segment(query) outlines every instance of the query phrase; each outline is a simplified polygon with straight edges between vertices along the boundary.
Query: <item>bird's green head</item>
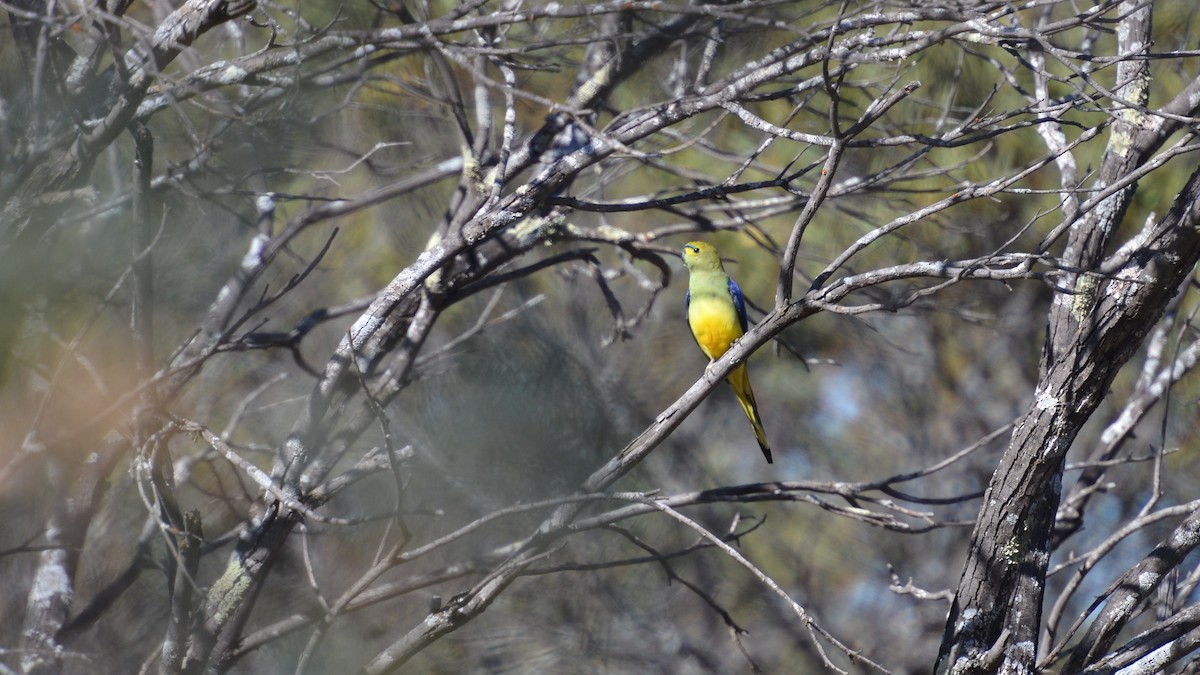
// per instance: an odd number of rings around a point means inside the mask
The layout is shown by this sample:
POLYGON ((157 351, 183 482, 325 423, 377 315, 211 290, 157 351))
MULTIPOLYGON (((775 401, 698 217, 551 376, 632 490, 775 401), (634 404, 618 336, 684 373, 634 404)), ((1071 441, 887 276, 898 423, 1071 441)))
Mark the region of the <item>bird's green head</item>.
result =
POLYGON ((706 242, 694 241, 683 245, 682 257, 689 270, 719 270, 723 268, 719 254, 714 246, 706 242))

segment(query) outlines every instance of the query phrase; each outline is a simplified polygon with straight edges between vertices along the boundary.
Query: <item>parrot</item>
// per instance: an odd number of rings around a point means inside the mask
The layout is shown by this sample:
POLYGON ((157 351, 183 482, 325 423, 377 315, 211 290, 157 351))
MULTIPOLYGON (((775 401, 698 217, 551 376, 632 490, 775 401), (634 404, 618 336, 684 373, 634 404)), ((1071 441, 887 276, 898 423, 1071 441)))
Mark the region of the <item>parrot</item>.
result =
MULTIPOLYGON (((726 274, 718 250, 711 244, 699 240, 684 244, 682 256, 689 272, 689 285, 686 297, 686 317, 693 336, 703 353, 713 362, 724 354, 732 343, 749 329, 744 298, 738 284, 726 274)), ((764 429, 744 361, 726 377, 752 426, 758 443, 768 463, 773 463, 771 449, 764 429)))

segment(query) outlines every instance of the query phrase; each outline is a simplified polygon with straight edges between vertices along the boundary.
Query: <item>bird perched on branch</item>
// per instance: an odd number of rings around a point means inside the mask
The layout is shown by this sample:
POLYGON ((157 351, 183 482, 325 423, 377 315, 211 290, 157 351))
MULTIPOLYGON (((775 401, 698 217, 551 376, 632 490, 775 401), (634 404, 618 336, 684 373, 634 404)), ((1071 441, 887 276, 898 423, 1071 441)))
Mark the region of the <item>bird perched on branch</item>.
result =
MULTIPOLYGON (((744 299, 739 287, 726 273, 716 248, 705 242, 694 241, 684 245, 682 257, 689 271, 689 287, 686 300, 688 324, 701 350, 712 362, 722 356, 733 342, 746 332, 748 325, 744 299)), ((754 430, 757 441, 768 463, 773 463, 772 455, 746 370, 746 365, 743 361, 725 378, 733 389, 754 430)))

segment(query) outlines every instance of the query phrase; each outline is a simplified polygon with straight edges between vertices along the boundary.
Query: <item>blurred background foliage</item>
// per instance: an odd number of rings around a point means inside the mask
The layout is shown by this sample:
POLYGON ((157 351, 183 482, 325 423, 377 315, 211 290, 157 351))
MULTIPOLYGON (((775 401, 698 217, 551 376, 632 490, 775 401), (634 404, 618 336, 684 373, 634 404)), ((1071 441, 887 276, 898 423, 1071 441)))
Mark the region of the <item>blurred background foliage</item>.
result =
MULTIPOLYGON (((441 314, 407 388, 386 410, 395 446, 413 446, 400 509, 415 541, 429 541, 500 507, 566 495, 699 378, 705 365, 682 320, 686 273, 674 260, 669 287, 655 295, 656 270, 612 246, 595 251, 627 318, 651 302, 649 314, 622 336, 585 266, 559 265, 463 301, 441 314)), ((1010 422, 1031 398, 1051 290, 1044 282, 967 282, 892 312, 816 315, 779 336, 788 349, 761 349, 748 366, 778 463, 764 465, 732 393, 722 386, 618 489, 674 493, 776 479, 870 481, 932 465, 1010 422)), ((313 206, 362 194, 462 154, 457 126, 443 100, 461 94, 472 116, 474 78, 463 63, 451 63, 457 95, 424 49, 396 49, 361 58, 361 72, 325 86, 222 87, 169 106, 148 122, 155 138, 154 345, 161 363, 188 338, 255 236, 255 196, 274 192, 279 224, 313 206)), ((788 608, 724 555, 710 548, 666 561, 592 569, 599 563, 646 558, 637 541, 664 552, 697 545, 695 534, 664 518, 643 517, 582 538, 518 583, 483 617, 418 655, 411 672, 743 672, 748 666, 714 604, 728 611, 750 656, 767 672, 811 672, 821 662, 788 608)), ((0 382, 0 447, 14 453, 32 428, 78 435, 84 453, 135 383, 128 351, 130 142, 122 136, 91 172, 92 195, 73 206, 33 244, 3 250, 0 264, 25 266, 34 301, 0 292, 7 352, 0 382)), ((954 587, 969 529, 955 526, 916 535, 891 532, 828 514, 817 502, 714 505, 688 512, 715 532, 757 527, 737 542, 739 550, 777 580, 831 632, 899 672, 929 672, 948 605, 888 591, 893 579, 936 591, 954 587)), ((806 232, 798 269, 800 290, 858 236, 974 184, 985 183, 1039 160, 1046 148, 1030 126, 985 141, 921 152, 908 145, 848 149, 834 190, 806 232), (838 189, 887 171, 865 190, 838 189)), ((301 284, 253 322, 260 330, 286 331, 310 313, 372 294, 425 250, 454 189, 452 176, 301 234, 258 283, 261 292, 287 284, 334 236, 327 254, 301 284)), ((733 118, 709 113, 635 147, 646 156, 617 155, 580 174, 568 195, 602 202, 682 192, 723 181, 767 180, 808 166, 791 187, 806 195, 820 172, 823 149, 765 137, 733 118)), ((937 134, 970 117, 1028 122, 1029 71, 1004 49, 955 41, 896 63, 864 63, 845 78, 838 113, 847 126, 887 87, 917 79, 924 85, 865 135, 937 134)), ((803 202, 777 189, 751 193, 763 206, 707 201, 686 212, 569 213, 578 229, 617 228, 665 251, 698 237, 717 244, 758 317, 773 304, 779 256, 803 202)), ((315 382, 285 349, 218 353, 171 407, 178 414, 221 430, 254 462, 267 468, 315 382)), ((972 200, 909 226, 863 250, 846 271, 1034 248, 1056 223, 1058 173, 1048 166, 995 198, 972 200)), ((375 476, 333 500, 328 513, 367 520, 352 528, 310 522, 267 584, 252 630, 317 606, 308 564, 320 590, 336 597, 368 566, 394 525, 387 515, 397 499, 388 476, 375 476)), ((503 45, 517 49, 517 133, 528 134, 571 88, 589 43, 604 38, 596 17, 514 24, 503 31, 503 45)), ((323 25, 347 34, 397 20, 371 3, 308 0, 302 3, 260 3, 258 23, 239 23, 206 37, 162 74, 168 80, 269 44, 268 15, 279 43, 300 44, 323 25)), ((140 539, 164 562, 128 463, 120 464, 81 561, 80 610, 130 564, 140 539)), ((114 671, 134 672, 158 637, 167 610, 161 573, 147 568, 111 612, 72 645, 84 658, 67 670, 91 671, 100 655, 114 671)), ((449 599, 473 577, 468 571, 335 621, 309 672, 342 672, 423 618, 432 596, 449 599)), ((838 16, 839 3, 768 3, 725 22, 710 80, 838 16)), ((237 526, 255 501, 255 489, 193 437, 171 442, 172 456, 196 458, 179 481, 181 503, 200 510, 210 542, 237 526)), ((1161 444, 1176 450, 1160 480, 1168 500, 1195 494, 1195 379, 1176 388, 1165 410, 1147 419, 1135 455, 1161 444)), ((669 104, 693 72, 680 72, 679 57, 706 48, 697 34, 654 58, 617 89, 595 123, 599 129, 632 109, 669 104)), ((47 464, 29 461, 0 490, 4 550, 35 544, 51 503, 43 492, 47 464)), ((540 517, 524 513, 384 577, 388 584, 470 559, 527 533, 540 517)), ((1145 469, 1118 468, 1093 520, 1071 547, 1083 551, 1140 506, 1148 490, 1145 469)), ((829 135, 830 95, 822 87, 745 105, 757 115, 798 132, 829 135)), ((982 490, 1008 435, 1000 434, 969 460, 904 488, 923 497, 948 497, 982 490)), ((1130 228, 1165 210, 1195 161, 1185 155, 1145 179, 1126 221, 1130 228)), ((300 630, 249 653, 235 671, 288 672, 309 636, 300 630)), ((1161 51, 1195 43, 1186 2, 1156 2, 1155 45, 1161 51)), ((1153 107, 1195 76, 1195 60, 1154 60, 1153 107)), ((318 370, 346 331, 352 316, 314 329, 299 350, 318 370)), ((23 604, 32 555, 0 557, 9 608, 23 604)), ((1089 449, 1138 375, 1132 368, 1076 446, 1089 449)), ((1081 106, 1064 118, 1069 139, 1107 119, 1100 106, 1081 106)), ((860 299, 888 304, 917 286, 915 280, 874 287, 860 299)), ((0 85, 16 92, 17 54, 0 41, 0 85)), ((1055 99, 1076 95, 1070 71, 1051 61, 1055 99)), ((938 520, 968 522, 978 506, 973 502, 935 508, 938 520)), ((20 611, 4 611, 0 644, 19 643, 20 611)), ((228 550, 219 547, 201 563, 201 584, 218 576, 228 550)), ((153 26, 164 7, 138 4, 128 19, 153 26)), ((764 85, 765 94, 821 74, 812 68, 764 85)), ((1138 552, 1165 530, 1150 527, 1121 545, 1138 552)), ((1101 142, 1077 149, 1083 171, 1099 163, 1101 142)), ((1115 37, 1097 30, 1091 52, 1112 55, 1115 37)), ((664 19, 664 12, 635 12, 630 31, 664 19)), ((456 3, 433 2, 409 11, 442 15, 456 3)), ((578 245, 569 241, 533 254, 541 258, 578 245)), ((1096 80, 1112 87, 1113 69, 1099 69, 1096 80)), ((1066 17, 1074 8, 1061 2, 1050 11, 1066 17)), ((1074 45, 1081 31, 1055 38, 1074 45)))

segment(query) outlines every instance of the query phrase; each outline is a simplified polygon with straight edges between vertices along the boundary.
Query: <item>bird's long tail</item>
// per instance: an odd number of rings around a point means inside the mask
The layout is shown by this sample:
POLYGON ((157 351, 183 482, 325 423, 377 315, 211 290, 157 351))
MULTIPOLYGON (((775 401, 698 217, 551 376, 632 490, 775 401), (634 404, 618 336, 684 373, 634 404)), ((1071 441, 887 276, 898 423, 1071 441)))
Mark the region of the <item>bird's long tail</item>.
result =
POLYGON ((772 454, 760 416, 744 363, 727 376, 727 381, 732 387, 745 413, 752 424, 757 441, 768 463, 773 463, 772 454))

